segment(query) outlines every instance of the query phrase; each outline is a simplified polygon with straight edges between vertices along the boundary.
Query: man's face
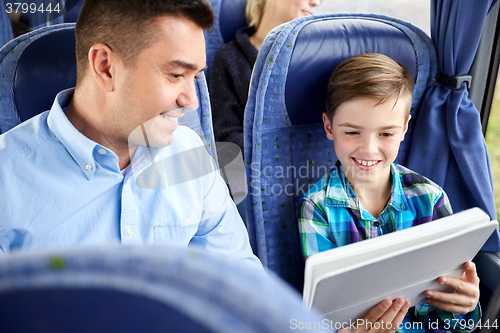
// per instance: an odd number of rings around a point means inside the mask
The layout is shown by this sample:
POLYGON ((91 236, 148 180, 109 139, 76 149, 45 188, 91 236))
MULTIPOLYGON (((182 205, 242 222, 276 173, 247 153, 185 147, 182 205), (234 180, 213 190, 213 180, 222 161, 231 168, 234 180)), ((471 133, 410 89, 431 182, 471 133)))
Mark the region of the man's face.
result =
POLYGON ((186 109, 195 110, 198 106, 198 102, 195 87, 195 81, 205 67, 205 47, 203 31, 193 22, 183 18, 165 16, 157 19, 150 29, 154 29, 158 40, 150 47, 141 51, 136 59, 136 65, 128 67, 120 63, 116 66, 115 75, 115 89, 109 110, 108 120, 115 137, 132 147, 139 145, 147 145, 153 147, 163 147, 172 144, 172 135, 178 124, 176 120, 184 115, 186 109))
POLYGON ((377 100, 368 98, 359 98, 342 103, 338 108, 330 124, 325 112, 323 118, 328 139, 334 141, 335 151, 345 174, 352 186, 361 185, 386 185, 390 178, 390 166, 397 157, 400 144, 407 130, 409 119, 406 119, 407 101, 400 98, 396 104, 394 99, 377 106, 377 100))

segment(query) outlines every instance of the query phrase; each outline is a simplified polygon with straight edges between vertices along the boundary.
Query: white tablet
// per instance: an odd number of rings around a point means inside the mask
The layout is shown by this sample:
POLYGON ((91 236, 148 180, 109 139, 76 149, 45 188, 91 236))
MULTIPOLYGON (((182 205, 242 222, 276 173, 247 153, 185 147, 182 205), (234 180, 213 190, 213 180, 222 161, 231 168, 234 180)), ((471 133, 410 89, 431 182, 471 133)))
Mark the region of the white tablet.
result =
POLYGON ((445 275, 459 277, 463 274, 463 264, 474 257, 498 225, 498 221, 491 221, 488 215, 478 208, 473 208, 462 212, 418 226, 319 253, 309 257, 306 261, 303 299, 306 306, 315 308, 325 317, 340 325, 360 318, 370 309, 385 298, 395 299, 400 296, 410 301, 413 306, 425 301, 424 291, 428 289, 445 290, 437 281, 438 276, 445 275))

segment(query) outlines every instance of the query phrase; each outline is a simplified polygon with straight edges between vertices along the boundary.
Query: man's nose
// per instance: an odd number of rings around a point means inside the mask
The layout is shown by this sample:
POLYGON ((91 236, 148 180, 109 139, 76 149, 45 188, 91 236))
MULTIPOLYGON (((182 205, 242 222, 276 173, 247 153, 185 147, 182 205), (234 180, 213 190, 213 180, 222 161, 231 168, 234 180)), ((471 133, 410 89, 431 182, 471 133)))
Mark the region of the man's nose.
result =
POLYGON ((194 80, 190 82, 186 82, 183 88, 183 90, 178 97, 177 102, 178 105, 187 108, 188 110, 193 111, 197 109, 199 104, 197 95, 196 91, 195 82, 194 80))

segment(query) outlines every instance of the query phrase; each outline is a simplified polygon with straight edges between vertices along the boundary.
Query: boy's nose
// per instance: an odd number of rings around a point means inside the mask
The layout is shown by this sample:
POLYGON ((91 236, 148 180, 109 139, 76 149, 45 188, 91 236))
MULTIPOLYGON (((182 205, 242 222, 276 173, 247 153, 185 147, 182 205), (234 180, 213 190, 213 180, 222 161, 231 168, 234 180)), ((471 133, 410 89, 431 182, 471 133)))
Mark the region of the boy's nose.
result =
POLYGON ((378 153, 378 144, 376 138, 374 138, 370 136, 371 137, 368 137, 364 140, 362 148, 363 152, 367 153, 368 154, 373 154, 378 153))

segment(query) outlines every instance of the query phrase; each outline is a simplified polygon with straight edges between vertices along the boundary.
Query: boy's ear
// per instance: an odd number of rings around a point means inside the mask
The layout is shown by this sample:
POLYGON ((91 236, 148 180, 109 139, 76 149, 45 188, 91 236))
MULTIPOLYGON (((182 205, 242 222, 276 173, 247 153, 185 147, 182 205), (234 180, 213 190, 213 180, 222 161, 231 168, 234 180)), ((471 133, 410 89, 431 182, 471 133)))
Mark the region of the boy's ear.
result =
POLYGON ((329 118, 328 117, 326 112, 324 112, 323 115, 324 128, 326 133, 326 135, 329 140, 333 140, 332 124, 331 123, 329 118))
POLYGON ((411 120, 411 115, 408 115, 408 117, 406 121, 405 122, 404 129, 403 127, 402 140, 400 141, 403 141, 406 133, 408 129, 410 118, 411 120))

